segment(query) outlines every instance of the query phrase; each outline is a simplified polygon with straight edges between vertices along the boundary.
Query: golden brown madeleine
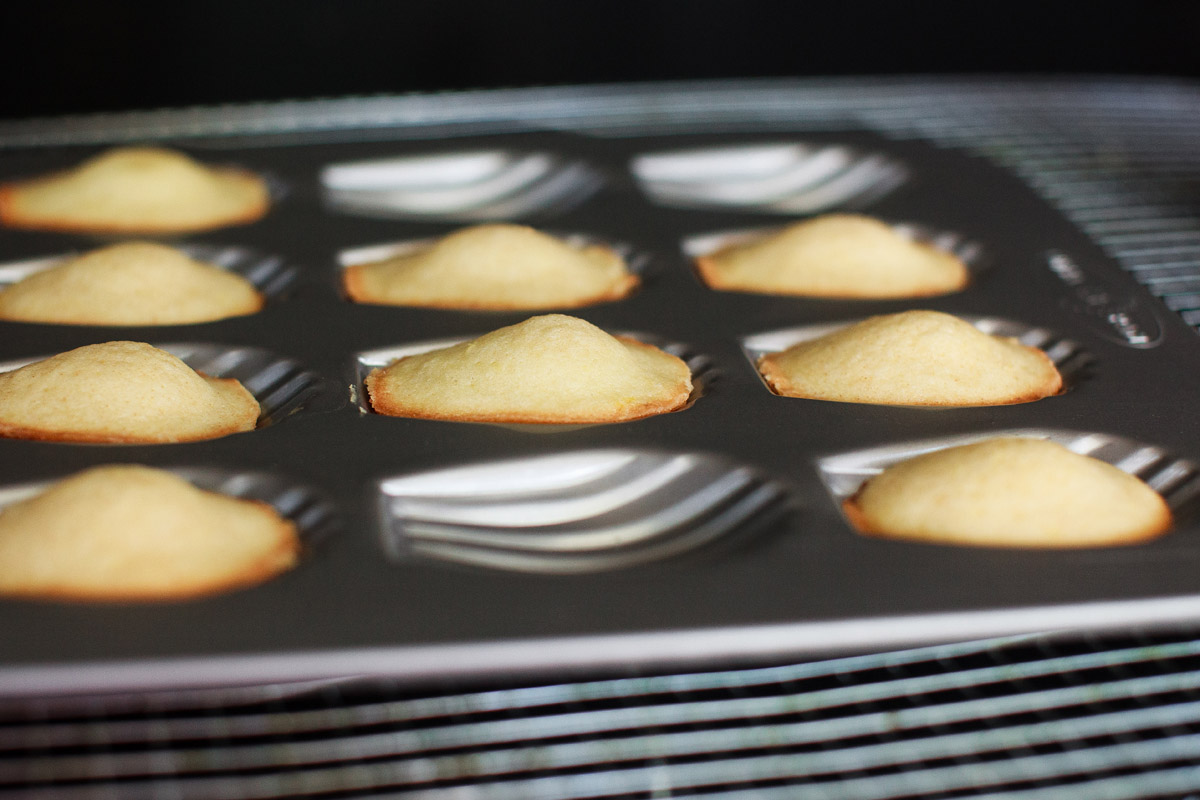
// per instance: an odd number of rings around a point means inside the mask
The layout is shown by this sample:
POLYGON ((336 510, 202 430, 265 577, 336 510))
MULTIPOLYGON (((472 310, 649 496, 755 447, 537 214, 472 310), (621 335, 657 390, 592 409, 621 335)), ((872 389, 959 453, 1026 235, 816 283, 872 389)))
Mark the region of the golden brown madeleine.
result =
POLYGON ((368 375, 366 382, 371 408, 385 415, 479 422, 576 424, 628 421, 676 410, 685 405, 692 390, 690 370, 682 360, 653 346, 625 338, 617 338, 578 318, 545 314, 447 348, 406 357, 368 375))
POLYGON ((629 272, 621 256, 608 247, 598 245, 576 246, 523 225, 489 224, 461 229, 426 247, 376 262, 354 265, 344 270, 343 279, 348 297, 360 303, 490 310, 524 310, 575 307, 624 298, 640 283, 637 277, 629 272))
POLYGON ((260 410, 254 397, 235 379, 216 379, 197 373, 174 355, 144 343, 116 341, 78 348, 0 375, 0 436, 51 441, 130 443, 165 443, 209 439, 254 429, 260 410))
POLYGON ((0 222, 11 227, 86 233, 149 234, 183 233, 252 222, 265 214, 270 204, 268 188, 261 177, 243 170, 207 167, 176 151, 149 147, 131 147, 109 150, 72 169, 42 177, 0 185, 0 222))
POLYGON ((128 242, 104 247, 66 260, 0 290, 0 319, 44 323, 100 325, 165 325, 198 323, 254 313, 262 308, 263 299, 251 283, 239 275, 193 259, 175 248, 148 242, 128 242))
POLYGON ((1041 350, 1021 344, 1015 340, 986 334, 955 316, 933 311, 909 311, 896 314, 877 316, 758 359, 758 368, 773 391, 784 396, 858 403, 927 406, 979 406, 1012 404, 1032 401, 1058 393, 1063 382, 1053 362, 1041 350))
POLYGON ((697 268, 705 283, 717 290, 849 299, 923 297, 960 291, 970 279, 966 266, 954 255, 905 237, 883 222, 861 215, 831 214, 796 223, 774 234, 742 243, 735 243, 696 259, 697 268))
POLYGON ((999 438, 929 453, 895 464, 866 482, 843 506, 854 525, 864 533, 886 537, 961 545, 1044 548, 1091 547, 1128 544, 1152 538, 1166 532, 1172 524, 1171 512, 1163 498, 1139 479, 1103 461, 1077 454, 1049 441, 1025 438, 999 438))
POLYGON ((0 595, 71 601, 138 601, 171 600, 215 593, 260 583, 294 566, 300 549, 296 528, 268 505, 201 490, 172 473, 139 466, 95 467, 60 481, 30 499, 15 503, 0 511, 0 595))

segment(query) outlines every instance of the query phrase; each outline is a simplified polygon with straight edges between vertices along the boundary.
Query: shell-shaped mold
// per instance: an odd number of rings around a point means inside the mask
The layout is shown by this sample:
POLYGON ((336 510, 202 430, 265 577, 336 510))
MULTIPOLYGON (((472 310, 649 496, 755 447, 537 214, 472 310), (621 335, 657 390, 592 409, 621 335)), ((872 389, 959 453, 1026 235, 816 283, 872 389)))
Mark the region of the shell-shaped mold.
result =
POLYGON ((812 214, 834 209, 862 209, 902 185, 910 175, 906 166, 891 157, 839 144, 814 144, 795 142, 732 146, 647 153, 633 158, 631 171, 645 193, 658 205, 688 208, 738 208, 750 211, 784 214, 812 214))
MULTIPOLYGON (((1051 330, 1001 318, 964 315, 962 319, 987 334, 1017 339, 1022 344, 1042 350, 1056 366, 1063 380, 1063 391, 1069 390, 1089 376, 1094 362, 1093 356, 1074 341, 1062 338, 1051 330)), ((862 320, 849 320, 835 323, 826 323, 771 331, 744 337, 740 340, 743 352, 757 373, 758 359, 770 353, 779 352, 801 342, 818 338, 862 320)), ((938 410, 936 406, 929 409, 938 410)))
POLYGON ((223 268, 240 275, 253 284, 269 303, 278 299, 296 282, 298 270, 281 256, 262 252, 247 247, 203 244, 181 244, 179 248, 194 258, 223 268))
POLYGON ((320 175, 325 202, 333 209, 353 214, 397 218, 436 218, 468 221, 521 219, 551 211, 558 213, 578 205, 600 188, 602 180, 597 172, 584 162, 551 153, 502 150, 485 150, 429 155, 410 156, 326 165, 320 175))
MULTIPOLYGON (((239 347, 206 343, 152 343, 156 347, 173 354, 194 370, 215 378, 235 378, 255 397, 261 409, 256 427, 260 428, 275 424, 298 412, 334 410, 344 402, 339 392, 324 378, 295 361, 261 348, 239 347)), ((0 363, 0 372, 8 372, 43 359, 49 355, 0 363)))
POLYGON ((299 483, 283 475, 265 472, 247 472, 214 467, 180 467, 172 470, 200 488, 242 499, 255 500, 269 504, 284 517, 295 524, 305 545, 310 545, 326 536, 338 526, 339 518, 336 507, 330 497, 313 487, 299 483))
POLYGON ((866 480, 894 464, 929 452, 1001 437, 1026 437, 1049 439, 1077 453, 1099 459, 1140 478, 1164 497, 1177 520, 1192 517, 1200 507, 1200 465, 1176 455, 1158 446, 1106 433, 1030 428, 967 434, 890 445, 828 456, 817 462, 818 473, 839 509, 845 500, 854 495, 866 480))
POLYGON ((196 371, 218 378, 235 378, 252 393, 260 405, 261 411, 257 428, 275 424, 298 412, 332 410, 341 405, 342 400, 334 386, 318 374, 307 369, 297 361, 260 348, 191 343, 172 343, 159 346, 177 356, 196 371))
POLYGON ((633 450, 597 450, 479 464, 386 479, 379 486, 385 549, 394 561, 420 557, 511 571, 553 574, 589 573, 619 569, 678 555, 725 537, 756 530, 777 521, 789 504, 783 487, 754 470, 710 455, 661 453, 633 450))
MULTIPOLYGON (((261 293, 268 303, 279 300, 296 281, 299 272, 281 256, 241 246, 208 244, 179 243, 172 245, 194 259, 208 263, 239 275, 247 280, 261 293)), ((11 262, 0 263, 0 288, 13 284, 28 276, 56 266, 77 253, 62 253, 57 255, 11 262)))

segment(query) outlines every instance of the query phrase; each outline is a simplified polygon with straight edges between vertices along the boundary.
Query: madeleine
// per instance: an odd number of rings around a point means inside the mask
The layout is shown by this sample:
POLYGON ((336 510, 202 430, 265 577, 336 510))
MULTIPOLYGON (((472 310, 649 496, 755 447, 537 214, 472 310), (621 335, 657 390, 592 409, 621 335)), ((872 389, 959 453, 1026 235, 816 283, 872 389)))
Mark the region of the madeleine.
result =
POLYGON ((105 247, 69 259, 0 290, 0 319, 59 324, 124 326, 191 324, 256 313, 263 306, 263 298, 249 281, 227 270, 195 260, 175 248, 148 242, 129 242, 105 247))
POLYGON ((89 469, 54 484, 33 497, 0 510, 0 595, 39 599, 82 601, 137 601, 170 600, 206 595, 260 583, 294 566, 300 547, 296 529, 270 506, 201 490, 172 473, 139 466, 108 466, 89 469))
POLYGON ((263 178, 244 170, 208 167, 177 151, 151 147, 126 147, 107 151, 68 171, 0 185, 0 222, 11 227, 86 233, 170 234, 197 231, 251 222, 263 216, 269 207, 269 191, 263 178))
POLYGON ((922 455, 893 465, 866 482, 843 506, 848 516, 860 531, 876 536, 950 544, 1007 547, 1050 548, 1091 547, 1128 544, 1156 537, 1169 529, 1173 518, 1164 498, 1140 480, 1103 461, 1078 454, 1050 441, 1025 438, 999 438, 922 455))
POLYGON ((0 437, 72 442, 163 443, 209 439, 254 429, 260 410, 254 396, 236 380, 211 378, 195 372, 176 356, 145 343, 118 341, 81 347, 0 375, 0 437))
POLYGON ((1026 346, 1013 339, 989 335, 957 317, 935 311, 910 311, 889 315, 877 316, 759 358, 758 369, 774 392, 784 396, 844 402, 922 406, 986 406, 1028 402, 1058 393, 1063 381, 1051 359, 1039 349, 1026 346))
POLYGON ((946 294, 964 289, 969 280, 968 270, 958 257, 930 245, 911 240, 881 221, 861 215, 831 214, 800 222, 763 238, 732 244, 695 260, 704 283, 717 290, 830 298, 863 299, 909 298, 946 294))
POLYGON ((389 366, 372 371, 365 381, 372 409, 385 415, 465 421, 516 423, 604 423, 638 419, 679 409, 687 403, 692 387, 690 369, 682 360, 650 345, 626 338, 617 338, 578 318, 545 314, 453 346, 400 359, 389 366))
POLYGON ((575 307, 624 298, 639 284, 638 278, 629 272, 619 253, 600 245, 576 246, 523 225, 487 224, 459 230, 415 252, 406 252, 381 261, 350 266, 344 270, 343 279, 347 296, 359 303, 489 310, 524 310, 575 307))

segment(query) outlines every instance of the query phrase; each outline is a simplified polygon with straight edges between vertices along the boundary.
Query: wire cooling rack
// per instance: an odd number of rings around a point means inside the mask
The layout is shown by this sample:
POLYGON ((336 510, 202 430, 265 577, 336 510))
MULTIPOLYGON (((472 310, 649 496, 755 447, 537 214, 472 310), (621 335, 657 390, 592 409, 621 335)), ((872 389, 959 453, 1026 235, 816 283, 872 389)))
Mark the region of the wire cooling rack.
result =
POLYGON ((957 644, 783 666, 447 690, 424 690, 367 680, 103 697, 64 697, 0 706, 0 798, 273 798, 321 796, 464 798, 737 797, 891 798, 920 797, 1117 798, 1174 796, 1200 790, 1200 640, 1180 635, 1072 639, 1035 636, 957 644))

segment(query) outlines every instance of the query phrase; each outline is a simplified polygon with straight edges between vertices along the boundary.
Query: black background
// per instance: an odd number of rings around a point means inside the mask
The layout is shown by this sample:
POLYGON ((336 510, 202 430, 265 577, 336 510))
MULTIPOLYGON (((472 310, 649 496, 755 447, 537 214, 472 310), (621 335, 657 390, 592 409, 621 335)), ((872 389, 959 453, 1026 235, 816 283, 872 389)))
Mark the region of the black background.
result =
POLYGON ((112 3, 72 0, 46 3, 6 3, 0 13, 0 116, 9 118, 109 110, 312 97, 490 87, 732 77, 959 73, 1200 75, 1200 2, 1067 3, 1041 2, 927 2, 889 3, 630 0, 490 3, 445 0, 441 2, 353 1, 112 3))

